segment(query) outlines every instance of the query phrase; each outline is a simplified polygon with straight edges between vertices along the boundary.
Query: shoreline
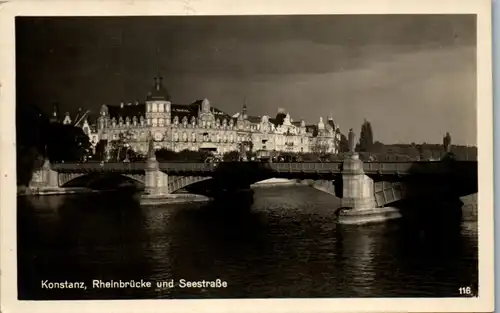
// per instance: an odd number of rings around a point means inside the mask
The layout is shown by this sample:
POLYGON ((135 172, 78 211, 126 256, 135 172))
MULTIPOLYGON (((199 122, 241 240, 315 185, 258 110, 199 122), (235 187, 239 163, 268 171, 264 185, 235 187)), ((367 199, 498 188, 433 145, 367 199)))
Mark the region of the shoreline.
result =
POLYGON ((192 203, 203 202, 208 202, 212 200, 211 198, 201 195, 191 194, 185 193, 187 194, 180 194, 158 195, 152 195, 142 194, 138 196, 139 200, 141 206, 159 205, 168 204, 192 203))
MULTIPOLYGON (((59 195, 76 194, 95 193, 99 193, 119 191, 121 188, 106 190, 94 190, 89 188, 83 187, 45 187, 23 186, 17 186, 17 196, 36 196, 59 195)), ((302 185, 295 180, 286 179, 278 178, 272 178, 266 180, 255 183, 250 186, 252 188, 284 186, 302 185)), ((174 198, 186 198, 179 195, 188 195, 186 194, 174 194, 177 196, 174 198)))
MULTIPOLYGON (((17 197, 33 197, 56 196, 88 194, 102 194, 115 192, 119 192, 123 189, 119 188, 108 190, 94 190, 83 187, 39 187, 17 186, 17 197)), ((202 202, 208 202, 212 200, 211 198, 201 195, 185 193, 176 193, 178 194, 160 195, 149 195, 143 194, 139 195, 139 200, 142 205, 153 205, 202 202)), ((279 187, 304 186, 311 186, 308 182, 286 179, 271 178, 251 185, 251 189, 279 187)), ((477 193, 459 198, 463 201, 462 210, 462 219, 465 221, 476 221, 478 213, 477 193)), ((330 194, 329 190, 323 190, 317 186, 312 186, 316 189, 330 194)))
POLYGON ((63 188, 57 187, 37 187, 17 186, 17 196, 43 196, 58 195, 77 194, 94 193, 109 192, 106 190, 93 190, 88 188, 82 187, 67 187, 63 188))
POLYGON ((270 178, 250 185, 251 188, 261 188, 270 187, 287 186, 291 186, 302 185, 300 182, 295 179, 275 178, 270 178))

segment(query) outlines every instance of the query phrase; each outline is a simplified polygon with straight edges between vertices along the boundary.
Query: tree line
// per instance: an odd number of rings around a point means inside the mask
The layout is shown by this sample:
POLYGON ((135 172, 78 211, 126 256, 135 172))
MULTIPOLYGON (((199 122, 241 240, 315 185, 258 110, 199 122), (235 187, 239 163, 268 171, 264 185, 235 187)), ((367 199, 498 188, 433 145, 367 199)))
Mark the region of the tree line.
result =
POLYGON ((91 153, 91 145, 88 137, 81 128, 70 125, 64 125, 60 123, 51 123, 49 117, 35 105, 24 105, 16 107, 16 139, 17 185, 28 185, 31 179, 33 172, 42 166, 45 158, 49 158, 50 162, 79 161, 83 159, 91 153))
POLYGON ((385 144, 379 141, 374 141, 374 136, 371 124, 366 119, 361 127, 359 143, 356 146, 356 151, 366 159, 385 160, 389 161, 408 160, 438 160, 446 157, 450 157, 459 160, 472 160, 477 161, 477 147, 460 145, 452 145, 452 138, 448 131, 443 137, 443 144, 430 144, 425 142, 421 143, 397 144, 385 144))

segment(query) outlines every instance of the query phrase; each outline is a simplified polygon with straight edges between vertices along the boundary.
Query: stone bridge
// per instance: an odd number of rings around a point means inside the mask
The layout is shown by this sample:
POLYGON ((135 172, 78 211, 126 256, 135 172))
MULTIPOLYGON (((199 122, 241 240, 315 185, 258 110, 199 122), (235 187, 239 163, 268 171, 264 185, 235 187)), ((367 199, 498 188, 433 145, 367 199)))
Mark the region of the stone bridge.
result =
POLYGON ((456 198, 477 192, 477 162, 446 160, 435 162, 383 162, 363 163, 355 152, 342 161, 325 163, 274 163, 252 162, 195 163, 179 162, 159 162, 153 157, 146 162, 138 163, 67 163, 51 164, 47 162, 33 177, 32 186, 69 187, 84 186, 92 188, 92 184, 104 179, 119 182, 126 178, 144 185, 146 197, 167 198, 172 194, 185 188, 194 193, 219 196, 248 188, 251 184, 270 178, 285 178, 303 180, 309 180, 316 188, 330 193, 340 198, 344 209, 339 212, 339 219, 346 223, 393 218, 399 214, 387 205, 406 198, 430 197, 444 199, 456 198))
MULTIPOLYGON (((95 172, 91 171, 85 172, 58 172, 58 187, 86 187, 92 189, 94 183, 102 180, 115 178, 115 181, 119 183, 128 180, 136 183, 140 186, 146 186, 146 173, 129 173, 113 171, 107 171, 105 170, 100 172, 95 172)), ((172 194, 189 186, 199 182, 212 179, 210 176, 190 176, 168 175, 168 193, 172 194)), ((58 168, 57 165, 52 167, 58 168)))

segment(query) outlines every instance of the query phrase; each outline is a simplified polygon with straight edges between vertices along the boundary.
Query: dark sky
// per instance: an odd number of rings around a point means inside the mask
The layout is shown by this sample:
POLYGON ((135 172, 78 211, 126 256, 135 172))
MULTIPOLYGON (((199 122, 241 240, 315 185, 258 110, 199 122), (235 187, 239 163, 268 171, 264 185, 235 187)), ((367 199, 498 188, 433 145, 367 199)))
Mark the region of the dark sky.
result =
POLYGON ((60 103, 61 111, 75 111, 79 106, 97 112, 101 104, 116 104, 144 99, 159 68, 174 103, 190 103, 198 99, 208 98, 212 104, 231 114, 239 111, 245 98, 251 115, 275 115, 279 107, 287 108, 293 119, 305 118, 308 123, 316 123, 320 116, 332 115, 345 134, 352 126, 358 134, 365 117, 372 123, 375 139, 388 143, 405 142, 441 142, 443 134, 449 130, 455 144, 476 144, 476 20, 474 15, 331 15, 327 16, 239 16, 209 17, 169 17, 17 18, 16 23, 18 105, 33 102, 49 113, 53 102, 60 103))

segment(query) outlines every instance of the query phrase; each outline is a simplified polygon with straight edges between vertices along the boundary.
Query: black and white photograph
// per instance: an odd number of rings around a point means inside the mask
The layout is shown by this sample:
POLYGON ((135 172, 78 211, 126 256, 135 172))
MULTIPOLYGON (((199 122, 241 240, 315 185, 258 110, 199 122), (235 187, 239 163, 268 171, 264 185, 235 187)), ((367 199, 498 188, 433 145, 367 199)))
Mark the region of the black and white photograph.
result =
MULTIPOLYGON (((491 95, 486 93, 482 112, 478 100, 483 90, 478 80, 478 58, 489 58, 489 53, 479 53, 479 18, 477 13, 333 14, 278 14, 86 15, 73 11, 73 15, 19 15, 13 17, 15 66, 13 114, 15 159, 11 169, 16 181, 15 205, 8 208, 13 216, 15 255, 13 293, 18 301, 98 300, 315 299, 435 299, 454 298, 460 301, 489 299, 494 291, 485 289, 480 276, 493 276, 492 267, 480 268, 480 218, 492 221, 492 176, 482 176, 479 165, 485 158, 491 172, 491 143, 479 137, 492 126, 478 117, 491 109, 491 95)), ((492 242, 481 249, 492 250, 492 242)))

